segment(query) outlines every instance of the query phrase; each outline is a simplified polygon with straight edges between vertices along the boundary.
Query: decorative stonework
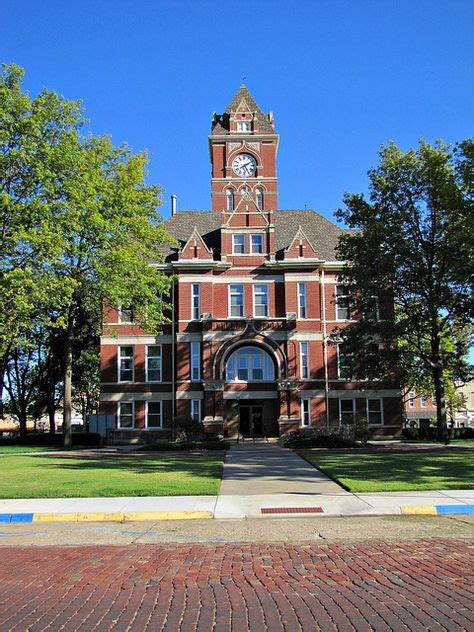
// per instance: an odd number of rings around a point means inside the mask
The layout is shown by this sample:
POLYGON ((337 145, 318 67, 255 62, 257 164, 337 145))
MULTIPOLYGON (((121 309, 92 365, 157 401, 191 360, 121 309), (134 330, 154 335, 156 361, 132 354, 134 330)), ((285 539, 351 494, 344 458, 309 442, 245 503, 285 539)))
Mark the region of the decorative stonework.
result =
POLYGON ((208 381, 203 381, 203 387, 205 391, 222 391, 224 388, 224 381, 222 380, 206 380, 208 381))
POLYGON ((229 151, 230 153, 242 146, 242 143, 240 142, 230 142, 229 144, 228 142, 229 151))
POLYGON ((284 380, 278 380, 277 385, 277 387, 279 391, 284 390, 292 390, 296 389, 299 385, 299 381, 297 380, 288 380, 282 379, 284 380))
POLYGON ((248 141, 244 143, 245 146, 254 151, 258 153, 260 152, 260 142, 248 141))

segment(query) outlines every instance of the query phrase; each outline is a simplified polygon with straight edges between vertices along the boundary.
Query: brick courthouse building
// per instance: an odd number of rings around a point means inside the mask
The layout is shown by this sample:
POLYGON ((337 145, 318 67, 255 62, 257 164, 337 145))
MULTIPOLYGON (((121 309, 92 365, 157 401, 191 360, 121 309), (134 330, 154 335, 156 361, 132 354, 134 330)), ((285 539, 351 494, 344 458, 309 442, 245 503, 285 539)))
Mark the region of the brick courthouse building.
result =
POLYGON ((380 388, 380 383, 355 383, 348 377, 342 350, 330 340, 335 328, 350 322, 350 298, 345 287, 336 281, 342 264, 336 260, 335 248, 342 229, 312 210, 279 210, 276 164, 279 137, 276 133, 272 114, 264 115, 245 87, 241 87, 224 113, 213 117, 209 145, 212 168, 212 211, 176 211, 173 198, 173 214, 166 222, 167 229, 181 244, 168 253, 163 267, 178 278, 173 291, 174 323, 165 325, 161 336, 148 335, 132 323, 128 310, 111 311, 106 315, 101 343, 101 413, 115 416, 115 438, 169 437, 172 420, 191 416, 202 421, 208 431, 235 437, 238 430, 244 435, 276 436, 297 428, 336 421, 351 422, 355 416, 368 417, 373 434, 393 435, 400 430, 402 405, 399 388, 380 388), (110 325, 118 332, 118 337, 106 334, 110 325))

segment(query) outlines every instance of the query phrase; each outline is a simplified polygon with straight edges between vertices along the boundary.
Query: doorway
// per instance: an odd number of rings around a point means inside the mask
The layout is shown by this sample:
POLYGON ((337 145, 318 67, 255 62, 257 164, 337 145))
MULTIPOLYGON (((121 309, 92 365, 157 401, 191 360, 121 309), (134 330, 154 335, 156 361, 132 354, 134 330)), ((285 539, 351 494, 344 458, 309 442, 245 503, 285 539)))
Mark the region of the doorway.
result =
POLYGON ((263 405, 255 405, 239 404, 239 430, 241 435, 249 437, 261 437, 264 435, 263 414, 263 405))

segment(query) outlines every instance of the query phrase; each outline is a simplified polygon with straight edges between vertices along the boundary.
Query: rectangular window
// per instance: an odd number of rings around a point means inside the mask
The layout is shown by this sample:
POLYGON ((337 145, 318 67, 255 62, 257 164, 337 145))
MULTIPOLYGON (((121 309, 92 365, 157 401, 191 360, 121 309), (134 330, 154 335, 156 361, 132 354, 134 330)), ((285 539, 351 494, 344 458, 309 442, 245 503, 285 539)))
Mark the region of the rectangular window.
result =
POLYGON ((134 382, 134 346, 119 346, 119 382, 134 382))
POLYGON ((133 313, 133 309, 129 307, 128 308, 124 307, 120 307, 118 311, 118 321, 120 324, 129 323, 133 323, 134 321, 133 313))
POLYGON ((161 375, 161 345, 154 345, 152 346, 147 346, 146 351, 146 381, 151 382, 160 382, 162 378, 161 375))
POLYGON ((229 313, 230 317, 244 317, 244 289, 243 285, 229 285, 229 300, 230 308, 229 313))
POLYGON ((240 132, 247 132, 251 131, 251 125, 250 121, 238 121, 237 124, 237 131, 240 132))
POLYGON ((162 428, 162 400, 158 401, 150 401, 146 402, 146 428, 162 428))
POLYGON ((243 381, 248 381, 248 361, 247 357, 243 356, 239 356, 237 359, 237 379, 243 381))
POLYGON ((233 254, 245 254, 245 234, 235 234, 232 236, 233 244, 233 254))
POLYGON ((355 400, 351 399, 339 399, 339 419, 342 424, 350 424, 354 423, 355 407, 355 400))
POLYGON ((191 343, 191 380, 195 381, 200 380, 201 368, 201 346, 199 342, 191 343))
POLYGON ((251 237, 251 253, 256 254, 262 254, 263 252, 263 235, 261 234, 252 234, 251 237))
POLYGON ((134 401, 128 402, 123 401, 118 403, 118 428, 134 428, 134 401))
POLYGON ((383 414, 382 399, 367 399, 367 418, 370 425, 383 425, 383 414))
POLYGON ((349 289, 347 285, 336 285, 336 316, 337 320, 350 320, 351 316, 350 293, 349 289))
POLYGON ((426 408, 427 404, 427 402, 426 397, 422 396, 420 396, 420 404, 421 408, 426 408))
POLYGON ((379 321, 380 319, 379 300, 377 296, 372 296, 370 305, 365 312, 365 319, 372 321, 379 321))
POLYGON ((200 284, 192 284, 191 287, 191 320, 199 320, 201 316, 200 301, 200 284))
POLYGON ((351 376, 352 370, 349 351, 346 345, 342 343, 337 345, 337 361, 338 377, 339 379, 350 380, 351 376))
POLYGON ((254 317, 268 317, 269 313, 268 300, 268 285, 259 285, 253 285, 254 295, 254 317))
POLYGON ((307 317, 307 288, 306 283, 298 283, 298 317, 302 319, 307 317))
POLYGON ((263 366, 262 355, 252 355, 252 380, 263 380, 263 366))
POLYGON ((310 400, 308 399, 302 399, 301 401, 302 419, 302 426, 306 427, 311 425, 310 424, 311 420, 310 407, 310 400))
POLYGON ((308 342, 300 342, 301 358, 301 379, 309 379, 309 360, 308 349, 309 345, 308 342))
POLYGON ((410 392, 408 395, 408 404, 409 408, 414 408, 415 404, 415 394, 414 392, 410 392))
POLYGON ((191 400, 190 405, 191 403, 191 416, 194 422, 197 423, 201 422, 201 400, 191 400))

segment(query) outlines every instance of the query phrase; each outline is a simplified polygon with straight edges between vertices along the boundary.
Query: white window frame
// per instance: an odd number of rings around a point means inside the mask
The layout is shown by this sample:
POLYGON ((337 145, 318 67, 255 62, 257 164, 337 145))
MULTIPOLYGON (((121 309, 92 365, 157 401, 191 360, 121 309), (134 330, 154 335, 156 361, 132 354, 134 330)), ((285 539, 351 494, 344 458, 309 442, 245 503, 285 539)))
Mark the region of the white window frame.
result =
POLYGON ((243 284, 229 284, 228 291, 228 318, 243 318, 245 315, 245 289, 243 284), (237 292, 233 292, 232 288, 241 288, 242 292, 241 291, 242 297, 242 314, 237 316, 232 314, 232 305, 231 298, 233 294, 237 295, 237 292))
POLYGON ((133 308, 129 308, 127 309, 122 306, 120 306, 118 310, 118 323, 121 324, 133 324, 134 322, 133 308), (124 313, 128 313, 126 312, 130 313, 130 319, 124 319, 123 317, 124 313))
POLYGON ((191 381, 199 381, 201 378, 201 342, 190 342, 190 377, 191 381))
POLYGON ((235 255, 239 255, 246 254, 246 237, 245 233, 234 233, 236 234, 232 234, 232 254, 235 255), (243 248, 242 252, 237 252, 236 249, 236 237, 243 237, 243 244, 238 244, 239 248, 241 247, 243 248))
POLYGON ((427 398, 424 396, 420 395, 419 400, 420 398, 420 407, 422 408, 426 408, 427 406, 427 398))
POLYGON ((408 407, 410 408, 414 408, 415 406, 415 393, 413 392, 409 392, 408 395, 408 407))
POLYGON ((245 133, 250 132, 251 132, 251 121, 249 120, 241 120, 237 121, 237 132, 245 133))
POLYGON ((379 397, 372 397, 366 399, 366 412, 367 420, 370 426, 383 426, 384 424, 384 417, 383 398, 379 397), (378 401, 380 404, 380 423, 371 423, 369 417, 369 412, 370 410, 369 405, 369 401, 378 401))
MULTIPOLYGON (((264 283, 253 284, 253 314, 254 318, 268 318, 270 313, 270 307, 269 302, 270 298, 269 289, 269 285, 264 283), (261 288, 265 286, 266 304, 266 314, 262 315, 256 315, 256 309, 257 305, 256 300, 257 288, 261 288)), ((263 295, 262 291, 257 293, 260 295, 263 295)), ((258 305, 263 305, 262 303, 258 305)))
POLYGON ((339 422, 343 424, 342 417, 342 407, 341 402, 344 401, 351 401, 352 403, 352 423, 356 422, 355 421, 356 403, 354 398, 340 398, 338 399, 339 411, 339 422))
POLYGON ((261 233, 255 233, 250 235, 250 250, 251 254, 263 254, 264 252, 264 235, 261 233), (254 250, 254 246, 256 246, 261 249, 257 250, 254 250), (259 242, 254 242, 255 238, 259 238, 259 242))
POLYGON ((301 423, 302 427, 311 427, 311 399, 307 397, 301 399, 301 423), (307 407, 307 410, 304 409, 307 407))
POLYGON ((269 353, 265 350, 258 347, 248 346, 239 348, 232 352, 226 360, 225 367, 225 379, 229 382, 270 382, 274 381, 276 372, 275 365, 269 353), (256 378, 254 374, 256 370, 262 370, 262 378, 256 378), (255 359, 257 355, 261 360, 259 368, 255 367, 255 359), (246 371, 247 378, 245 379, 239 375, 239 371, 246 371), (230 367, 228 363, 232 363, 230 367))
POLYGON ((351 375, 345 376, 341 376, 340 352, 340 350, 341 344, 337 344, 336 346, 337 358, 337 376, 339 380, 347 381, 351 381, 352 380, 352 376, 351 375))
POLYGON ((303 319, 307 318, 307 282, 298 282, 297 286, 298 300, 298 318, 303 319))
POLYGON ((121 383, 130 383, 134 382, 135 372, 135 349, 134 345, 118 345, 118 353, 117 368, 118 370, 117 381, 121 383), (131 357, 132 361, 132 375, 131 379, 122 379, 121 372, 122 374, 121 363, 122 359, 130 359, 130 356, 123 356, 121 350, 125 348, 132 348, 132 353, 131 357))
MULTIPOLYGON (((145 425, 146 429, 158 430, 163 428, 163 400, 153 400, 151 401, 145 401, 145 425), (152 425, 154 426, 149 426, 149 404, 159 404, 160 412, 159 411, 160 421, 160 425, 158 426, 152 425)), ((151 414, 156 414, 155 412, 151 414)))
POLYGON ((202 421, 201 410, 201 400, 199 399, 194 399, 190 400, 190 413, 191 417, 196 423, 200 423, 202 421), (196 421, 195 417, 195 413, 196 411, 198 417, 196 421), (195 409, 196 406, 197 410, 197 412, 195 409))
MULTIPOLYGON (((125 430, 131 430, 135 428, 135 402, 132 400, 128 400, 126 401, 119 401, 117 404, 117 428, 125 430), (132 426, 121 426, 121 418, 122 416, 121 409, 124 404, 131 404, 132 408, 131 417, 132 415, 132 426)), ((129 414, 126 415, 129 416, 129 414)))
POLYGON ((351 295, 349 285, 341 283, 336 283, 335 288, 335 296, 336 316, 336 320, 345 322, 346 321, 351 320, 351 295), (339 307, 338 303, 340 298, 348 298, 348 318, 340 318, 338 313, 339 307), (343 287, 347 288, 347 294, 339 295, 338 297, 338 287, 343 287))
POLYGON ((300 344, 300 371, 301 379, 310 379, 309 358, 309 342, 303 340, 300 344), (307 360, 304 363, 304 357, 307 360))
POLYGON ((201 316, 201 287, 199 283, 191 283, 191 320, 195 321, 200 320, 201 316), (197 287, 197 292, 195 291, 197 287), (197 301, 194 300, 197 299, 197 301))
POLYGON ((162 359, 163 356, 162 351, 162 344, 156 344, 154 345, 146 345, 145 360, 145 381, 155 383, 162 382, 163 378, 163 374, 162 359), (159 363, 159 370, 160 378, 157 380, 153 380, 149 379, 149 369, 148 362, 149 358, 159 358, 160 362, 159 363), (159 356, 151 355, 149 354, 149 350, 151 347, 155 347, 159 348, 159 356))
POLYGON ((231 189, 226 189, 225 193, 226 197, 226 209, 229 211, 234 211, 235 207, 235 195, 234 190, 230 188, 231 189))

